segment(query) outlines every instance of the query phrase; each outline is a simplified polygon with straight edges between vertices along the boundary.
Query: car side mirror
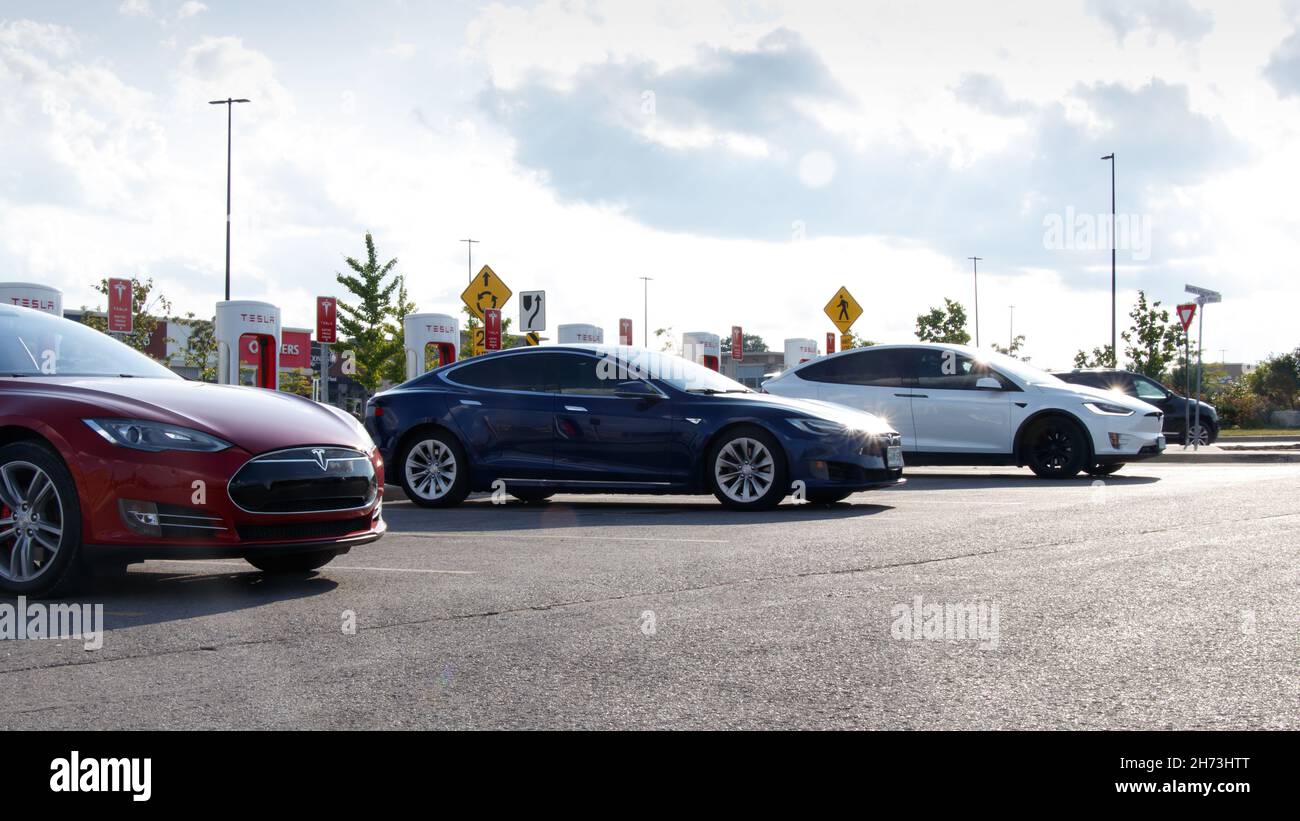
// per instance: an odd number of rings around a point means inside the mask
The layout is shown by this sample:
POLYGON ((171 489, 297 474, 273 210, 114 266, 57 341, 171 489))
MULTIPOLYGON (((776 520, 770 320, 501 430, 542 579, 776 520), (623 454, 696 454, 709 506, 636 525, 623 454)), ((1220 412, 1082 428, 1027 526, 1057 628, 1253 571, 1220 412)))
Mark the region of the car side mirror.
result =
POLYGON ((642 380, 630 380, 617 383, 614 392, 616 396, 627 398, 648 399, 658 399, 663 398, 663 394, 651 384, 642 380))
POLYGON ((985 376, 978 379, 975 385, 977 390, 999 391, 1003 390, 1002 384, 996 379, 992 377, 985 376))

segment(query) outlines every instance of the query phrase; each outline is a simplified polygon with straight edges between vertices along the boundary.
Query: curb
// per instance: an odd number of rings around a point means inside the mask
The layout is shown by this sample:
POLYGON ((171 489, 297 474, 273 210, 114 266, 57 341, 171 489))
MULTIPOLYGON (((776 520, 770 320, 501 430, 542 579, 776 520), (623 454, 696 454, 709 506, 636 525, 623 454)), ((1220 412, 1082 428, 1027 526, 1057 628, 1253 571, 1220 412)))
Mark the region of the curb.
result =
POLYGON ((1222 452, 1213 453, 1203 452, 1172 452, 1166 451, 1163 455, 1147 461, 1153 464, 1255 464, 1282 463, 1300 463, 1300 451, 1279 451, 1226 453, 1222 452))

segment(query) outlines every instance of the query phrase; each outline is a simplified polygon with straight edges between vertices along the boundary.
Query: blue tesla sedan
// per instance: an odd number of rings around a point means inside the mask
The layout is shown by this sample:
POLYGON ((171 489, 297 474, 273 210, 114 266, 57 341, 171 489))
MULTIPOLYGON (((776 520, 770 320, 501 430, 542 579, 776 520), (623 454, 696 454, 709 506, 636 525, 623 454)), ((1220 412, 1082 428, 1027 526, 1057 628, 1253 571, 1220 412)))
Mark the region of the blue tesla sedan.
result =
POLYGON ((591 346, 513 348, 446 365, 375 396, 367 405, 365 423, 387 464, 387 472, 416 504, 432 508, 459 504, 472 491, 504 490, 521 501, 534 502, 562 493, 714 494, 725 506, 738 509, 771 509, 792 492, 820 505, 836 502, 854 492, 900 483, 903 466, 900 435, 878 416, 828 403, 764 395, 680 357, 629 347, 591 346))

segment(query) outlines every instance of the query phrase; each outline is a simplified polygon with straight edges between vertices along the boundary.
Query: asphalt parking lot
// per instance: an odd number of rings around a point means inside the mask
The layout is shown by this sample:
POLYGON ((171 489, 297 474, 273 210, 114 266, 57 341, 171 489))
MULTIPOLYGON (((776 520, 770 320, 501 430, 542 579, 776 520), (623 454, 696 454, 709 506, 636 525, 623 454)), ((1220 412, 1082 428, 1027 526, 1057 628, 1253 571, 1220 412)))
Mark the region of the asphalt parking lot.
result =
POLYGON ((149 562, 78 597, 104 603, 109 630, 99 651, 85 651, 79 642, 7 641, 0 644, 0 725, 7 729, 120 728, 1300 728, 1296 627, 1300 606, 1300 464, 1135 466, 1105 481, 1045 482, 1011 469, 914 469, 905 487, 861 494, 829 510, 789 504, 762 515, 727 512, 710 497, 560 497, 541 507, 476 499, 453 511, 428 511, 399 500, 385 504, 390 535, 339 559, 315 576, 271 580, 241 562, 149 562), (983 605, 992 631, 975 640, 900 628, 900 616, 930 606, 983 605))

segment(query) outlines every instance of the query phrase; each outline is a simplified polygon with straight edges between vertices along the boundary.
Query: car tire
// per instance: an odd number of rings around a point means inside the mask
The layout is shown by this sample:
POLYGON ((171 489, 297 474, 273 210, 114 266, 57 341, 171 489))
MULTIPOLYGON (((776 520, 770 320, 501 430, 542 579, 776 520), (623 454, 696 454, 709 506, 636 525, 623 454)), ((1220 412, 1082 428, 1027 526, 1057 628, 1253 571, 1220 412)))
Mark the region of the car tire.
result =
POLYGON ((1198 427, 1194 424, 1190 427, 1189 431, 1190 435, 1186 434, 1183 437, 1184 444, 1189 445, 1207 446, 1213 443, 1216 437, 1216 433, 1210 425, 1203 423, 1198 427))
POLYGON ((853 491, 827 490, 813 490, 806 492, 805 499, 809 504, 820 505, 831 505, 839 502, 852 495, 853 491))
POLYGON ((1023 451, 1026 464, 1039 478, 1054 479, 1070 479, 1091 464, 1088 443, 1082 430, 1076 422, 1061 416, 1049 416, 1033 422, 1025 435, 1023 442, 1023 451))
POLYGON ((509 491, 510 495, 519 501, 528 504, 535 504, 545 502, 555 495, 556 491, 537 488, 522 488, 509 491))
POLYGON ((741 425, 723 432, 708 450, 705 465, 706 482, 717 499, 726 507, 737 510, 769 510, 775 508, 787 494, 788 478, 784 452, 774 436, 761 428, 753 425, 741 425))
POLYGON ((468 463, 464 450, 456 439, 446 431, 435 429, 416 432, 404 449, 397 463, 397 472, 401 486, 408 499, 419 506, 431 508, 451 507, 460 504, 470 493, 468 463))
POLYGON ((325 550, 288 554, 246 557, 246 561, 262 572, 270 574, 291 574, 304 573, 316 570, 332 561, 338 555, 336 550, 325 550))
POLYGON ((1125 463, 1109 463, 1107 464, 1095 464, 1087 469, 1088 475, 1096 477, 1103 476, 1108 476, 1116 473, 1120 470, 1125 467, 1125 463))
POLYGON ((12 595, 51 596, 67 592, 85 578, 81 560, 81 517, 79 499, 73 478, 59 454, 50 447, 39 442, 23 441, 0 447, 0 534, 0 590, 12 595))

